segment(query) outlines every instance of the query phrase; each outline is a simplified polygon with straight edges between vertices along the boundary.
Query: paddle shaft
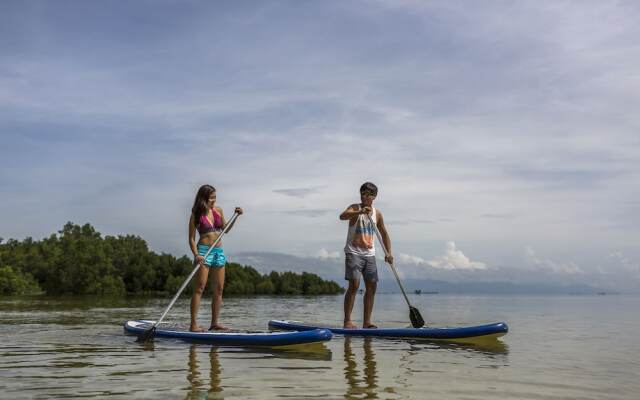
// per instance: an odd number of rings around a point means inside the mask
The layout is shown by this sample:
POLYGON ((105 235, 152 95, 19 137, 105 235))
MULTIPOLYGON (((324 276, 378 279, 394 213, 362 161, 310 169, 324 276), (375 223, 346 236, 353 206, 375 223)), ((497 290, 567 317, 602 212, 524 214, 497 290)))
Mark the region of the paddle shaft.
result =
MULTIPOLYGON (((163 313, 159 320, 153 325, 152 329, 158 326, 163 320, 176 301, 195 274, 197 270, 201 267, 201 264, 196 264, 195 268, 194 268, 190 274, 186 279, 163 313)), ((228 231, 239 215, 238 213, 234 213, 233 217, 232 217, 218 237, 211 246, 204 256, 205 261, 209 254, 213 249, 219 242, 224 234, 228 231)))
MULTIPOLYGON (((412 307, 409 300, 404 287, 396 270, 392 261, 389 264, 393 272, 402 292, 407 303, 410 308, 412 307)), ((367 214, 368 218, 372 225, 378 239, 385 254, 385 257, 389 255, 381 235, 377 228, 376 224, 373 221, 371 215, 367 214)))

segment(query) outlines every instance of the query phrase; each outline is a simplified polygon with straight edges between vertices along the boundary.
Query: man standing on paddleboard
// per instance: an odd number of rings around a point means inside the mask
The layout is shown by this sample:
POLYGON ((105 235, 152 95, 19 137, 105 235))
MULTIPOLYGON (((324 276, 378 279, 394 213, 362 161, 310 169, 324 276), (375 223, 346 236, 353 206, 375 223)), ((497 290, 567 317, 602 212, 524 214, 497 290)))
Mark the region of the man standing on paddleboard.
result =
POLYGON ((347 238, 345 248, 345 279, 349 282, 344 301, 344 328, 349 329, 357 328, 351 320, 351 315, 360 282, 360 277, 363 277, 365 284, 363 328, 376 328, 371 319, 378 278, 375 254, 375 226, 381 234, 388 253, 385 257, 385 262, 393 263, 390 238, 384 224, 382 213, 372 206, 379 189, 371 182, 366 182, 361 186, 360 191, 361 200, 360 204, 353 204, 340 214, 340 220, 349 221, 347 238))

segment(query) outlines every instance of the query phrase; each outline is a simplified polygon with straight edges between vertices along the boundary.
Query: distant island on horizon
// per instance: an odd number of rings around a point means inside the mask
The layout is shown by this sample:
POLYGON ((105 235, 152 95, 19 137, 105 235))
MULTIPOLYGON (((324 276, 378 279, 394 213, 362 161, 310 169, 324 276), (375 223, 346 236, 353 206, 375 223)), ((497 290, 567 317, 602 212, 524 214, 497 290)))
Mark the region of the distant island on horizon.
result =
MULTIPOLYGON (((0 295, 26 294, 119 295, 131 294, 162 295, 176 292, 193 267, 191 258, 184 256, 178 258, 169 254, 150 251, 145 240, 135 235, 103 236, 89 224, 81 226, 69 222, 59 232, 41 240, 34 240, 30 237, 20 240, 11 239, 5 242, 0 237, 0 295)), ((247 252, 236 254, 232 259, 239 261, 226 264, 225 295, 327 295, 344 293, 345 289, 334 281, 342 268, 320 260, 277 253, 247 252), (304 270, 311 270, 319 273, 309 273, 304 270)), ((604 295, 635 294, 606 289, 585 284, 516 283, 506 281, 456 282, 433 279, 414 279, 403 281, 410 295, 457 294, 586 295, 604 295)), ((400 293, 394 278, 381 276, 377 293, 400 293)), ((186 295, 192 292, 191 284, 185 290, 186 295)))
MULTIPOLYGON (((429 292, 437 292, 441 294, 544 294, 572 295, 587 294, 640 294, 633 291, 622 291, 611 288, 607 288, 587 283, 549 282, 516 282, 508 280, 465 280, 455 281, 428 277, 423 279, 418 278, 402 279, 408 294, 415 295, 415 290, 420 290, 422 294, 434 294, 429 292)), ((250 264, 260 272, 296 270, 302 265, 307 270, 317 272, 323 279, 334 280, 339 280, 343 272, 342 260, 334 260, 300 256, 282 253, 257 251, 253 252, 244 251, 232 254, 234 259, 243 264, 250 264)), ((380 261, 378 268, 380 278, 377 293, 400 293, 397 282, 386 266, 380 261)), ((396 266, 401 272, 403 266, 396 266)))

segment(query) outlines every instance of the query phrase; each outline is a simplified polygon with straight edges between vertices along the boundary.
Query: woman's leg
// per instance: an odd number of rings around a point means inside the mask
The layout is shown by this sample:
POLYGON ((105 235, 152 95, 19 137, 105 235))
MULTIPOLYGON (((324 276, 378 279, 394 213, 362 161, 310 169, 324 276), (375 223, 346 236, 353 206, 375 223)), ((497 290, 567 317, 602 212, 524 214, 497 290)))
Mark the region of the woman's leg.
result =
POLYGON ((200 301, 208 280, 209 268, 203 265, 201 265, 195 277, 195 282, 193 294, 191 301, 191 320, 190 331, 201 332, 205 330, 197 325, 197 316, 200 304, 200 301))
POLYGON ((222 298, 224 286, 225 278, 225 267, 211 267, 211 273, 212 285, 211 285, 213 293, 212 304, 212 318, 211 329, 221 330, 228 329, 219 323, 219 317, 222 304, 222 298))

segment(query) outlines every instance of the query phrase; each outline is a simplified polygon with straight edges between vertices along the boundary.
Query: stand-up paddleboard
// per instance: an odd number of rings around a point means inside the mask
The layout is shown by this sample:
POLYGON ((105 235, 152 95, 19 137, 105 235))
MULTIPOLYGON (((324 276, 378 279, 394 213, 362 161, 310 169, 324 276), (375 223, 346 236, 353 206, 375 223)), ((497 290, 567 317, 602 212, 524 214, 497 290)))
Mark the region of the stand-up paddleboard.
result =
POLYGON ((304 324, 300 322, 283 320, 270 320, 268 324, 269 328, 277 330, 290 331, 307 331, 317 329, 329 329, 333 334, 394 338, 421 339, 438 340, 459 341, 463 341, 493 340, 504 335, 508 332, 508 327, 506 323, 502 322, 488 324, 475 326, 459 327, 446 327, 398 328, 389 328, 349 329, 329 327, 321 327, 304 324))
MULTIPOLYGON (((294 332, 222 332, 218 331, 200 332, 196 332, 162 329, 157 329, 153 335, 157 337, 172 338, 195 342, 208 343, 219 346, 286 346, 327 341, 332 338, 332 334, 330 330, 326 329, 316 329, 294 332)), ((127 321, 124 325, 125 332, 131 334, 140 336, 153 326, 156 321, 141 320, 136 321, 127 321)))

